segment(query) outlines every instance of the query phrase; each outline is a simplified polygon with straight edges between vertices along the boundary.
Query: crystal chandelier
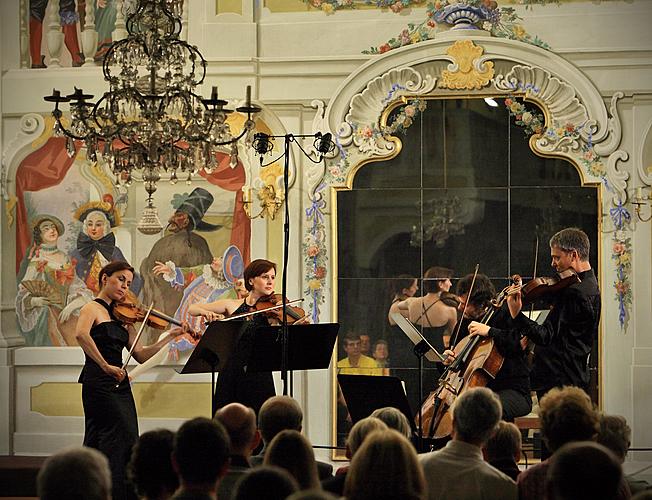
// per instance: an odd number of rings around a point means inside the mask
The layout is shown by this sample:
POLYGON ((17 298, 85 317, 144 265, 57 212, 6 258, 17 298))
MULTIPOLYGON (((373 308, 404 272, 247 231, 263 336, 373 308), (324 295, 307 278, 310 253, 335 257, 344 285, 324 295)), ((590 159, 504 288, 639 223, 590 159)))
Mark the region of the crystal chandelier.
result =
POLYGON ((447 196, 442 199, 435 199, 424 202, 424 212, 423 229, 417 226, 413 226, 411 233, 410 245, 418 247, 422 246, 424 241, 432 241, 437 248, 442 248, 449 237, 451 236, 463 234, 465 230, 462 220, 463 212, 461 201, 457 196, 449 197, 447 196))
POLYGON ((103 63, 103 75, 110 88, 93 104, 93 96, 76 87, 74 93, 64 96, 56 89, 45 100, 54 103, 55 135, 67 137, 67 150, 72 157, 75 153, 75 140, 84 141, 88 161, 105 161, 115 176, 116 184, 129 184, 133 179, 142 180, 148 194, 147 205, 139 229, 151 235, 162 230, 152 199, 162 172, 168 173, 172 184, 180 178, 189 182, 200 169, 210 174, 217 165, 216 152, 229 154, 231 167, 237 166, 237 141, 246 135, 249 143, 253 141, 254 122, 252 116, 262 110, 251 103, 251 88, 247 87, 245 104, 235 110, 248 116, 240 133, 232 134, 226 118, 233 110, 224 108, 229 102, 218 98, 217 87, 213 87, 211 97, 206 99, 195 93, 195 88, 203 83, 206 72, 206 62, 199 50, 180 39, 183 0, 139 0, 136 10, 127 18, 127 38, 114 42, 106 54, 103 63), (62 123, 60 103, 70 102, 71 125, 66 128, 62 123))

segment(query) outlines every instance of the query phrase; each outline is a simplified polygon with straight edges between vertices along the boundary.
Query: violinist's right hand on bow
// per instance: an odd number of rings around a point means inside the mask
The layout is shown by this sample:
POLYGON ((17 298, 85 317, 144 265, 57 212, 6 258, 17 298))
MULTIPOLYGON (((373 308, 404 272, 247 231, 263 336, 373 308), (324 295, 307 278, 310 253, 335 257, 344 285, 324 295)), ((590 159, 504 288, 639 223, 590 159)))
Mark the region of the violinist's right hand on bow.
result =
POLYGON ((455 354, 453 350, 448 349, 443 352, 444 359, 442 363, 446 366, 450 365, 455 359, 455 354))
POLYGON ((118 367, 111 365, 107 364, 104 370, 106 374, 112 377, 118 382, 120 382, 125 378, 126 374, 126 370, 124 370, 118 367))
POLYGON ((204 320, 205 323, 211 323, 211 322, 220 320, 225 319, 225 315, 223 314, 217 313, 207 310, 203 310, 200 315, 201 315, 204 320))

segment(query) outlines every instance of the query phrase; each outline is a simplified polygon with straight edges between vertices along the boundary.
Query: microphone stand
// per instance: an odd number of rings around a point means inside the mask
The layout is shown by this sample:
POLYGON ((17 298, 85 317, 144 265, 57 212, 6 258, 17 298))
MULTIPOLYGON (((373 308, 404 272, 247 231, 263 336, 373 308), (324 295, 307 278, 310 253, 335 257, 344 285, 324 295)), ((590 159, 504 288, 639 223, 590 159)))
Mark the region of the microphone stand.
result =
POLYGON ((289 335, 287 319, 287 271, 289 256, 290 224, 289 199, 289 156, 291 143, 295 142, 306 158, 315 163, 320 163, 326 154, 334 150, 335 145, 331 140, 332 135, 328 133, 324 134, 318 132, 314 134, 299 134, 269 135, 262 133, 255 133, 253 147, 260 156, 261 168, 276 162, 281 157, 277 157, 263 166, 263 155, 272 151, 273 145, 269 140, 275 138, 284 138, 284 148, 281 155, 284 159, 283 179, 284 195, 284 212, 283 264, 282 277, 282 319, 280 332, 281 352, 281 377, 283 384, 283 395, 293 396, 293 381, 292 372, 288 369, 289 361, 289 335), (313 160, 308 152, 306 152, 296 140, 298 138, 315 138, 314 147, 320 153, 319 160, 313 160))

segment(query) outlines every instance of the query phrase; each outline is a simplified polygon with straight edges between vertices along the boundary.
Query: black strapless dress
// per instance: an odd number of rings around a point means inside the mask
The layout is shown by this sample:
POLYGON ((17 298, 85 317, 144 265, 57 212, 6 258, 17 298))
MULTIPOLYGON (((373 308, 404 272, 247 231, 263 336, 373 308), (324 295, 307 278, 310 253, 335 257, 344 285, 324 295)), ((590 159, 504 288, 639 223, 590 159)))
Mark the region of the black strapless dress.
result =
MULTIPOLYGON (((130 385, 126 379, 117 388, 115 379, 106 374, 95 361, 86 355, 85 364, 78 380, 82 385, 82 399, 85 417, 85 426, 84 445, 99 450, 108 458, 112 476, 113 492, 113 499, 135 498, 126 484, 126 466, 129 460, 132 448, 139 436, 136 409, 130 385)), ((108 363, 114 366, 122 366, 122 352, 128 343, 128 332, 120 322, 113 316, 112 307, 100 299, 94 300, 106 307, 112 320, 94 325, 90 330, 90 334, 101 354, 108 363)))
MULTIPOLYGON (((253 346, 254 337, 258 326, 270 326, 267 318, 261 314, 256 314, 247 321, 243 321, 240 336, 233 352, 224 367, 220 370, 216 385, 215 399, 216 407, 220 408, 230 403, 237 402, 250 407, 258 414, 261 406, 267 399, 276 395, 273 379, 271 372, 249 372, 246 368, 253 346)), ((232 315, 247 313, 254 309, 244 302, 232 315)))

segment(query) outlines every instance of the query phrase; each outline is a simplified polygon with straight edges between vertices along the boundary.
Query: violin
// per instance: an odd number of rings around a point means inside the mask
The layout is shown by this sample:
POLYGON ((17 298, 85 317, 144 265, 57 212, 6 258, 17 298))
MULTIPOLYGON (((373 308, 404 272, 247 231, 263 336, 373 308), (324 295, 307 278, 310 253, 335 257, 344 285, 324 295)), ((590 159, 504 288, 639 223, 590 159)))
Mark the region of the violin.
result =
MULTIPOLYGON (((119 321, 125 324, 133 324, 138 322, 142 322, 147 314, 147 309, 137 303, 136 297, 129 291, 122 302, 116 302, 113 308, 113 314, 119 321)), ((170 316, 156 310, 152 309, 147 319, 147 325, 154 328, 163 330, 167 329, 170 323, 182 327, 182 323, 178 320, 170 316)))
MULTIPOLYGON (((578 275, 573 269, 569 268, 559 273, 554 277, 541 277, 535 278, 519 288, 522 296, 523 305, 529 304, 534 302, 545 296, 553 295, 566 287, 582 282, 578 275)), ((520 276, 514 275, 515 279, 521 280, 520 276)))
POLYGON ((283 308, 282 306, 285 302, 287 314, 287 324, 292 324, 306 317, 305 310, 299 307, 288 305, 291 303, 286 298, 283 302, 281 294, 273 293, 269 295, 261 297, 255 304, 256 311, 264 314, 268 317, 276 320, 281 324, 283 321, 283 308))

